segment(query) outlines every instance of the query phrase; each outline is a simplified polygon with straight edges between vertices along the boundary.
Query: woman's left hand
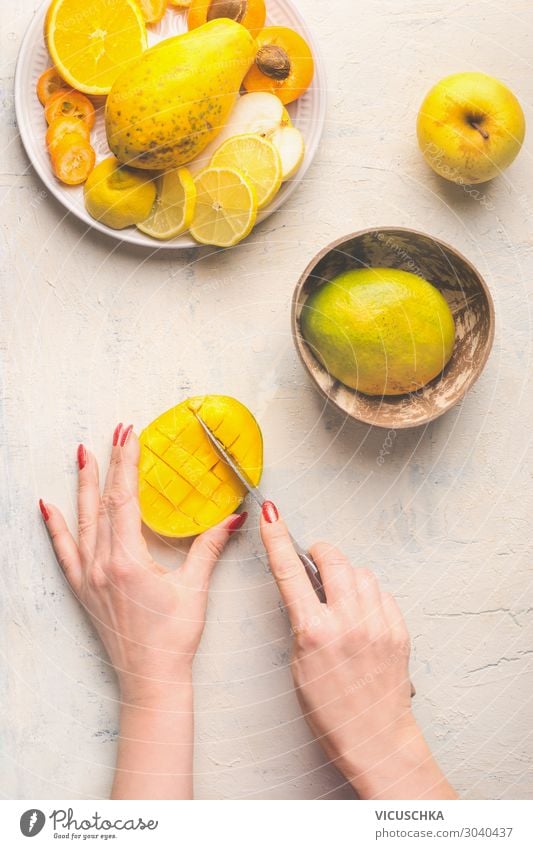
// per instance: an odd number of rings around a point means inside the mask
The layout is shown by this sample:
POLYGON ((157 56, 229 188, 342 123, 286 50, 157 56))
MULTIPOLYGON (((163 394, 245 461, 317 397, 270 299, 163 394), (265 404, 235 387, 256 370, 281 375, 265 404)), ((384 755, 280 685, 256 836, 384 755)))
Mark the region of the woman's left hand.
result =
POLYGON ((120 424, 114 432, 110 463, 102 495, 100 491, 96 458, 81 445, 78 450, 79 479, 78 494, 78 542, 71 534, 59 509, 51 504, 40 502, 41 510, 49 531, 57 558, 73 591, 88 613, 106 649, 119 680, 121 701, 119 742, 112 797, 124 799, 180 799, 193 798, 193 708, 192 663, 204 628, 209 584, 214 567, 231 534, 243 525, 247 514, 233 515, 195 540, 183 565, 175 570, 166 569, 152 559, 142 535, 138 493, 139 442, 130 427, 123 430, 120 424))
POLYGON ((195 540, 183 565, 173 571, 153 561, 142 534, 138 495, 139 441, 130 427, 123 430, 119 424, 114 435, 110 461, 102 496, 100 492, 98 467, 95 457, 81 445, 78 450, 79 479, 78 496, 78 541, 71 535, 59 508, 44 502, 41 507, 59 563, 73 591, 88 613, 106 649, 119 680, 122 702, 135 705, 158 703, 179 683, 190 680, 192 662, 204 628, 209 584, 214 567, 232 532, 242 526, 247 515, 234 515, 195 540))

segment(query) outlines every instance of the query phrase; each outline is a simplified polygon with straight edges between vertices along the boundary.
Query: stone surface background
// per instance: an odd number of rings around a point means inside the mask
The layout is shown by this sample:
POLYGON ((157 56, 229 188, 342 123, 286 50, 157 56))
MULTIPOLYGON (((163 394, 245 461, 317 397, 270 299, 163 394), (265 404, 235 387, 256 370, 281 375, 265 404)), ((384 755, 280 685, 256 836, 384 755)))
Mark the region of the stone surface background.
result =
MULTIPOLYGON (((86 231, 47 196, 21 150, 14 119, 12 81, 18 45, 37 4, 32 0, 3 8, 1 122, 3 161, 0 178, 2 230, 1 341, 2 548, 1 795, 10 798, 104 797, 109 793, 117 728, 116 689, 98 643, 56 568, 37 509, 38 496, 57 502, 73 518, 76 444, 84 440, 105 463, 115 422, 133 420, 138 428, 189 393, 233 393, 252 408, 261 423, 266 445, 264 488, 274 495, 297 536, 308 543, 319 536, 337 542, 356 563, 370 565, 401 602, 413 639, 412 675, 417 687, 416 711, 436 754, 461 794, 470 798, 533 798, 531 709, 533 651, 531 545, 532 487, 531 483, 532 353, 531 279, 533 244, 531 135, 513 168, 474 197, 438 179, 425 167, 415 141, 415 115, 426 89, 445 73, 476 68, 505 80, 519 96, 532 127, 531 7, 527 0, 445 3, 435 0, 297 1, 321 40, 328 70, 329 112, 322 147, 305 181, 286 206, 232 252, 144 253, 86 231), (389 434, 345 421, 324 406, 299 365, 290 336, 289 303, 298 275, 321 245, 353 229, 396 224, 425 230, 453 244, 477 265, 492 289, 498 316, 495 349, 480 381, 460 406, 427 428, 389 434)), ((263 557, 254 518, 217 569, 206 632, 197 664, 197 795, 203 798, 352 798, 307 732, 290 685, 288 625, 263 557)), ((161 552, 167 563, 178 562, 183 552, 168 546, 161 552)))

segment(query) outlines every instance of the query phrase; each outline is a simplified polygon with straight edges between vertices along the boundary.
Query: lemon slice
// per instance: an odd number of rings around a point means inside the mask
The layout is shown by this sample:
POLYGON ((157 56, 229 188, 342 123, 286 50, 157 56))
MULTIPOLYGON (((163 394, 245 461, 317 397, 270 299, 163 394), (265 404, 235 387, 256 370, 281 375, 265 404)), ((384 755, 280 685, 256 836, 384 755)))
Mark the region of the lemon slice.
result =
POLYGON ((248 134, 232 137, 225 142, 215 151, 209 167, 238 169, 254 185, 257 195, 258 210, 264 208, 278 192, 282 181, 282 168, 280 156, 277 150, 269 140, 257 134, 248 134))
POLYGON ((85 93, 96 95, 108 94, 116 78, 128 63, 138 58, 147 46, 146 29, 139 4, 134 0, 53 0, 48 10, 45 23, 45 39, 54 64, 62 78, 74 88, 85 93))
POLYGON ((190 227, 194 214, 196 195, 196 189, 194 181, 189 171, 185 168, 172 170, 159 177, 156 184, 157 190, 156 200, 149 216, 146 220, 137 225, 139 230, 155 239, 167 240, 178 236, 190 227))
POLYGON ((255 223, 257 215, 257 198, 254 186, 242 173, 235 169, 210 167, 201 172, 194 180, 197 192, 195 213, 190 229, 191 234, 199 243, 223 247, 233 246, 249 235, 255 223))

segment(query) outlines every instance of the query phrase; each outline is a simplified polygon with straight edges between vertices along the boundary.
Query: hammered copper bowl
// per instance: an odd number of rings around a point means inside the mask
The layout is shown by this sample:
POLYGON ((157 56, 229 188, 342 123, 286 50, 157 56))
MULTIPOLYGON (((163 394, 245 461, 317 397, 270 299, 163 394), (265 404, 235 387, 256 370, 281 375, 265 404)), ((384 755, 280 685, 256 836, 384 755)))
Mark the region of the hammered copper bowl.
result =
POLYGON ((346 236, 332 243, 317 254, 301 276, 294 293, 292 308, 292 327, 295 344, 302 363, 320 392, 344 414, 364 423, 392 429, 406 428, 424 425, 442 415, 458 402, 481 374, 491 350, 494 334, 494 308, 490 291, 479 273, 468 260, 450 246, 431 236, 405 228, 383 228, 366 230, 346 236), (300 326, 300 315, 307 297, 319 287, 344 271, 364 267, 392 267, 420 275, 439 289, 446 299, 454 316, 456 327, 456 340, 453 355, 443 372, 428 384, 415 392, 400 396, 368 396, 346 386, 331 376, 316 358, 302 336, 300 326))

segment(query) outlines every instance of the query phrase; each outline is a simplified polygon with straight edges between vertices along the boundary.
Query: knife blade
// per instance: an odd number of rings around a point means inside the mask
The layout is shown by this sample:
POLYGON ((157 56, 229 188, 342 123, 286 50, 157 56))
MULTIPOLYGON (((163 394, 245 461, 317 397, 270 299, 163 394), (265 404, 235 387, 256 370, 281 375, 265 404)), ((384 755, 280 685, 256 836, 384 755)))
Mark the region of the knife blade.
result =
MULTIPOLYGON (((195 416, 215 450, 221 458, 229 467, 248 492, 261 508, 267 499, 257 487, 248 478, 235 459, 225 448, 199 414, 195 412, 195 416)), ((318 568, 310 555, 294 538, 289 532, 290 539, 305 569, 307 575, 317 596, 322 603, 326 603, 326 596, 318 568)))

